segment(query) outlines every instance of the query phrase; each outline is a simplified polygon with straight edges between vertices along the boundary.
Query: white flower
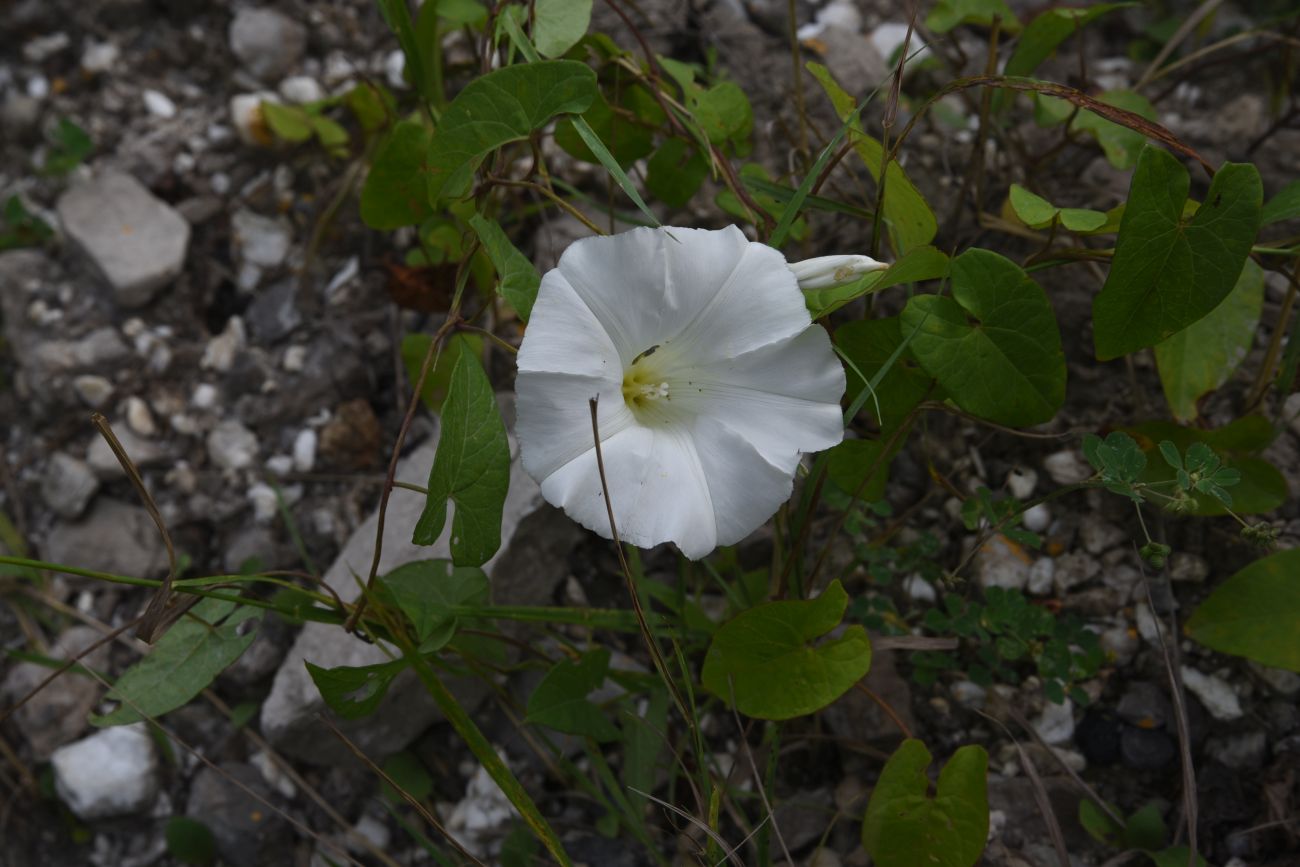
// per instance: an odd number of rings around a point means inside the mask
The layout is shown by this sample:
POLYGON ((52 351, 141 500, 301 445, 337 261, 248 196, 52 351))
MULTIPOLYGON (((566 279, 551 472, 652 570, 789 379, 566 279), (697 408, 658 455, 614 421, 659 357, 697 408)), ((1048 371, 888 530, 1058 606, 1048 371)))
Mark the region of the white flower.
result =
POLYGON ((544 497, 594 532, 612 538, 594 447, 589 400, 598 396, 598 421, 607 482, 620 538, 644 548, 671 540, 691 559, 703 557, 719 545, 734 544, 762 525, 789 496, 800 453, 825 449, 841 441, 845 376, 823 328, 812 325, 793 272, 777 250, 748 240, 735 226, 716 231, 683 228, 637 229, 619 235, 582 239, 566 249, 557 267, 544 276, 518 357, 517 432, 524 467, 540 484, 544 497))
POLYGON ((804 260, 788 265, 798 281, 800 289, 806 290, 826 288, 854 280, 868 272, 887 269, 889 265, 862 255, 831 255, 804 260))

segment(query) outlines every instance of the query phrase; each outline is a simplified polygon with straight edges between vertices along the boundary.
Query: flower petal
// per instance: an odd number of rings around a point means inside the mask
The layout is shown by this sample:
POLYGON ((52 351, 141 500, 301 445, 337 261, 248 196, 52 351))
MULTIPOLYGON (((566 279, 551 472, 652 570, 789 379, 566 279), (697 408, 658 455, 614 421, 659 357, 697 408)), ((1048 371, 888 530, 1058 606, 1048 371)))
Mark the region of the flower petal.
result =
POLYGON ((621 396, 621 382, 602 378, 540 371, 520 370, 516 382, 516 433, 524 468, 534 479, 543 479, 586 452, 595 452, 589 402, 592 397, 598 397, 598 419, 602 442, 636 422, 621 396))
MULTIPOLYGON (((686 556, 697 560, 716 548, 715 518, 705 474, 689 433, 676 427, 655 428, 631 425, 602 441, 606 478, 621 540, 644 548, 672 540, 686 556)), ((594 449, 541 480, 542 495, 552 504, 562 507, 571 518, 608 539, 612 537, 594 449)))
POLYGON ((765 245, 751 242, 725 284, 699 312, 666 346, 672 356, 699 364, 730 358, 794 336, 809 326, 811 321, 796 280, 781 253, 765 245))
POLYGON ((681 331, 712 301, 752 246, 736 226, 714 231, 675 227, 658 229, 638 228, 613 236, 589 238, 575 242, 563 254, 557 267, 614 341, 625 365, 638 355, 681 331))
POLYGON ((694 421, 692 432, 699 460, 705 471, 716 522, 716 544, 730 545, 740 541, 764 524, 791 495, 793 484, 793 468, 787 470, 772 464, 761 455, 751 442, 716 419, 701 416, 694 421))
MULTIPOLYGON (((621 382, 623 367, 619 353, 606 330, 560 272, 552 269, 542 280, 517 359, 519 371, 540 371, 571 374, 605 380, 616 384, 621 382)), ((586 411, 585 401, 581 410, 586 411)))
POLYGON ((811 326, 796 336, 729 359, 672 371, 672 401, 675 410, 717 420, 749 441, 767 461, 784 470, 793 471, 801 452, 819 451, 839 443, 843 435, 843 416, 839 401, 846 387, 844 370, 834 355, 828 335, 820 326, 811 326))

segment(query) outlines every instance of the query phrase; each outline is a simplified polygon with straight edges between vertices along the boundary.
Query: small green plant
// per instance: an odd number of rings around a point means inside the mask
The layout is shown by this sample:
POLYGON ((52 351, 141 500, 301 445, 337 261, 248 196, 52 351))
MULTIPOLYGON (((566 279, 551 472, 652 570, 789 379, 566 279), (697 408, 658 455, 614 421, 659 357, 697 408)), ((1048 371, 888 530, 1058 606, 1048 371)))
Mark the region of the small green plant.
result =
POLYGON ((54 177, 64 177, 70 174, 94 152, 94 143, 89 135, 81 126, 66 118, 60 118, 50 137, 49 148, 41 169, 43 174, 54 177))
POLYGON ((1019 590, 990 587, 985 591, 985 602, 970 601, 955 593, 945 594, 942 606, 929 609, 922 620, 927 630, 939 635, 954 635, 961 639, 961 647, 955 652, 928 651, 913 655, 913 678, 921 684, 933 683, 943 672, 963 672, 975 683, 986 686, 996 682, 1017 685, 1031 672, 1040 678, 1046 698, 1059 704, 1068 696, 1081 706, 1089 700, 1078 684, 1095 675, 1104 658, 1096 635, 1074 616, 1058 616, 1043 606, 1034 604, 1019 590))
POLYGON ((38 246, 53 237, 53 229, 36 215, 29 212, 19 197, 15 194, 6 201, 0 217, 0 251, 24 247, 38 246))

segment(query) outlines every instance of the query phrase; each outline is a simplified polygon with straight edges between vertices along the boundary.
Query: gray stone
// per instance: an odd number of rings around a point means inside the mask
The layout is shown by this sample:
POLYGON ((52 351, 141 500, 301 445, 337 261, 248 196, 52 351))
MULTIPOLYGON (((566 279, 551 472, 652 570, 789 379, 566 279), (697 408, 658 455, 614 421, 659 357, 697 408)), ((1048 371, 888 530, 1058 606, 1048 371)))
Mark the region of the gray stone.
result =
POLYGON ((1206 745, 1206 751, 1212 757, 1228 767, 1239 770, 1257 770, 1263 766, 1267 748, 1267 735, 1262 729, 1243 733, 1209 739, 1206 745))
POLYGON ((233 867, 254 867, 261 864, 286 863, 290 861, 288 849, 291 839, 288 824, 267 805, 271 803, 271 792, 261 773, 253 765, 230 762, 200 769, 193 779, 185 814, 204 823, 212 832, 216 847, 223 860, 233 867))
POLYGON ((1023 590, 1029 581, 1031 564, 1028 557, 1021 549, 1002 536, 996 536, 981 548, 975 559, 975 568, 980 586, 984 588, 997 587, 1006 589, 1023 590))
POLYGON ((257 459, 259 444, 257 436, 237 420, 229 419, 217 425, 209 434, 206 441, 209 457, 216 466, 222 469, 235 471, 251 467, 257 459))
POLYGON ((1156 684, 1146 681, 1135 681, 1127 686, 1116 708, 1117 715, 1123 720, 1133 726, 1145 729, 1161 729, 1174 724, 1174 713, 1172 704, 1164 691, 1156 684))
POLYGON ((1185 552, 1175 552, 1169 557, 1168 566, 1169 578, 1174 581, 1182 581, 1198 583, 1204 582, 1210 573, 1210 566, 1206 559, 1196 554, 1185 552))
POLYGON ((267 81, 279 78, 293 66, 302 55, 306 45, 307 32, 301 24, 280 12, 269 8, 243 8, 236 14, 229 28, 229 42, 232 52, 254 76, 267 81))
POLYGON ((41 495, 46 504, 59 515, 66 518, 75 518, 81 515, 99 488, 99 481, 87 463, 62 452, 56 452, 48 462, 41 484, 41 495))
POLYGON ((1074 484, 1085 480, 1093 475, 1093 471, 1080 452, 1072 449, 1066 449, 1047 456, 1043 461, 1043 465, 1052 481, 1059 485, 1074 484))
POLYGON ((114 387, 111 381, 105 377, 93 374, 86 374, 75 377, 73 381, 73 389, 84 404, 93 409, 101 409, 107 404, 114 392, 114 387))
POLYGON ((158 794, 158 762, 153 741, 142 722, 130 725, 106 728, 87 738, 59 748, 51 757, 56 789, 60 797, 79 818, 86 821, 141 812, 152 805, 158 794))
MULTIPOLYGON (((101 685, 93 678, 65 672, 44 686, 13 714, 13 721, 30 746, 37 761, 46 760, 55 749, 77 738, 87 726, 87 716, 94 707, 101 692, 101 685)), ((19 662, 9 671, 0 690, 6 707, 26 697, 52 674, 51 668, 31 662, 19 662)), ((61 660, 72 658, 103 638, 99 632, 87 626, 75 626, 62 634, 49 652, 50 657, 61 660)), ((97 671, 107 667, 109 647, 102 645, 80 659, 81 664, 97 671)))
POLYGON ((119 365, 131 357, 131 351, 116 329, 106 326, 94 330, 77 340, 52 340, 43 342, 36 346, 33 355, 35 370, 51 373, 64 373, 79 370, 90 370, 99 371, 119 365))
POLYGON ((1122 529, 1092 514, 1088 514, 1083 517, 1079 530, 1080 540, 1087 551, 1094 555, 1099 555, 1127 540, 1128 536, 1122 529))
POLYGON ((118 172, 105 172, 93 181, 75 186, 59 198, 57 210, 64 232, 92 261, 113 287, 117 302, 125 307, 138 307, 148 303, 158 291, 176 278, 183 268, 190 235, 190 226, 179 213, 153 195, 132 176, 118 172))
MULTIPOLYGON (((822 717, 828 727, 841 739, 856 744, 896 743, 905 736, 895 723, 872 698, 859 689, 849 690, 821 713, 822 717)), ((870 671, 862 683, 889 707, 910 730, 916 730, 916 723, 911 710, 911 694, 908 681, 897 672, 893 653, 889 651, 878 651, 873 655, 870 671)))
MULTIPOLYGON (((126 426, 114 425, 114 432, 121 446, 133 463, 140 468, 145 468, 158 466, 167 460, 167 455, 159 446, 137 435, 126 426)), ((87 449, 87 463, 100 479, 107 480, 122 478, 125 473, 116 455, 103 437, 96 435, 87 449)))
POLYGON ((281 281, 258 293, 244 315, 253 340, 257 343, 265 345, 275 344, 291 334, 303 321, 297 306, 297 292, 296 281, 290 279, 281 281))
POLYGON ((282 264, 287 256, 292 237, 291 226, 284 219, 267 217, 247 209, 240 209, 231 216, 231 235, 232 251, 235 259, 251 263, 262 268, 276 268, 282 264))
POLYGON ((1072 701, 1068 698, 1059 705, 1048 701, 1041 714, 1033 721, 1033 727, 1046 744, 1057 746, 1068 744, 1073 737, 1075 726, 1072 701))
POLYGON ((797 850, 821 838, 826 829, 831 816, 835 815, 834 794, 829 787, 810 791, 797 792, 775 805, 772 818, 773 824, 780 829, 783 841, 788 849, 797 850))
POLYGON ((823 30, 817 39, 823 49, 823 62, 839 83, 851 93, 869 93, 886 80, 889 72, 883 59, 870 39, 855 31, 833 26, 823 30))
POLYGON ((45 560, 108 573, 138 577, 156 578, 166 573, 168 560, 157 527, 148 513, 142 508, 116 500, 100 498, 85 517, 77 523, 59 523, 51 532, 43 550, 45 560))
MULTIPOLYGON (((349 760, 349 753, 316 717, 326 708, 305 668, 304 660, 325 668, 375 664, 389 659, 380 648, 345 635, 337 626, 309 622, 303 629, 281 665, 261 712, 262 731, 278 749, 316 764, 349 760)), ((492 581, 492 598, 498 604, 531 605, 545 604, 568 572, 568 553, 582 533, 578 526, 542 500, 539 487, 525 474, 517 458, 512 461, 509 491, 502 518, 502 548, 484 567, 492 581)), ((398 751, 441 716, 423 688, 411 680, 399 678, 375 714, 359 720, 335 722, 367 755, 382 755, 398 751)), ((410 533, 423 507, 423 498, 398 489, 388 503, 379 575, 414 560, 449 557, 450 515, 443 536, 431 548, 413 545, 410 533)), ((368 576, 376 533, 376 517, 374 513, 354 531, 324 579, 346 602, 356 598, 359 591, 354 575, 368 576)), ((397 479, 424 478, 432 462, 437 444, 431 439, 409 454, 398 466, 397 479)), ((447 682, 469 708, 482 699, 486 685, 471 679, 451 679, 447 682)))
POLYGON ((1226 681, 1215 675, 1209 675, 1185 665, 1181 667, 1183 683, 1187 690, 1199 698, 1211 716, 1218 720, 1229 721, 1242 717, 1244 713, 1237 695, 1226 681))
POLYGON ((1064 554, 1057 558, 1053 581, 1058 593, 1064 595, 1072 588, 1095 578, 1101 572, 1101 565, 1098 560, 1088 554, 1081 551, 1075 551, 1064 554))

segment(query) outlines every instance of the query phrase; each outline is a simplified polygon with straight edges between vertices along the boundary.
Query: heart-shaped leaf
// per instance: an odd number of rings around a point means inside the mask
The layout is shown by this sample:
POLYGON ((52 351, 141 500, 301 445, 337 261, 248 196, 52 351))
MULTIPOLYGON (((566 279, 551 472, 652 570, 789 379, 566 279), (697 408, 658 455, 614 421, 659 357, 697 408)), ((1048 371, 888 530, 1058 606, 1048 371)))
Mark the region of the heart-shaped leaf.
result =
POLYGON ((586 697, 604 682, 609 667, 610 650, 602 648, 589 652, 577 661, 561 661, 548 672, 530 696, 527 705, 526 722, 543 725, 561 732, 591 737, 598 741, 609 741, 618 738, 620 732, 602 711, 586 697))
POLYGON ((1229 578, 1210 595, 1194 613, 1185 626, 1186 633, 1202 644, 1218 651, 1248 658, 1269 666, 1300 672, 1300 643, 1297 639, 1297 625, 1300 621, 1300 548, 1273 553, 1252 563, 1229 578))
POLYGON ((809 714, 828 706, 868 673, 871 659, 871 644, 861 625, 848 626, 840 636, 816 646, 810 643, 839 626, 847 605, 848 597, 837 579, 817 598, 806 601, 776 601, 759 605, 740 614, 719 629, 709 647, 701 677, 706 688, 729 702, 734 692, 735 707, 751 717, 778 720, 809 714))
POLYGON ((909 348, 920 364, 960 407, 985 419, 1008 425, 1032 425, 1050 420, 1065 399, 1066 367, 1054 312, 1043 289, 1012 261, 986 250, 972 248, 951 261, 952 298, 936 295, 914 295, 901 315, 903 334, 916 330, 909 348))
POLYGON ((1259 227, 1263 193, 1259 174, 1253 165, 1226 163, 1216 174, 1203 203, 1189 220, 1182 217, 1190 181, 1186 169, 1168 152, 1148 145, 1140 156, 1119 231, 1114 259, 1106 282, 1093 304, 1095 350, 1099 360, 1108 360, 1163 341, 1209 314, 1222 303, 1235 286, 1259 227))
POLYGON ((481 606, 489 603, 489 580, 482 570, 475 566, 456 567, 450 560, 421 560, 402 565, 383 576, 381 582, 391 596, 394 603, 412 623, 423 652, 431 652, 442 648, 451 640, 458 625, 458 617, 448 610, 459 606, 481 606))
POLYGON ((930 783, 926 772, 933 758, 920 740, 906 739, 887 762, 871 796, 862 827, 862 843, 878 867, 970 867, 978 860, 987 840, 989 816, 987 797, 987 755, 983 748, 974 745, 960 748, 942 769, 934 798, 929 797, 930 783))

